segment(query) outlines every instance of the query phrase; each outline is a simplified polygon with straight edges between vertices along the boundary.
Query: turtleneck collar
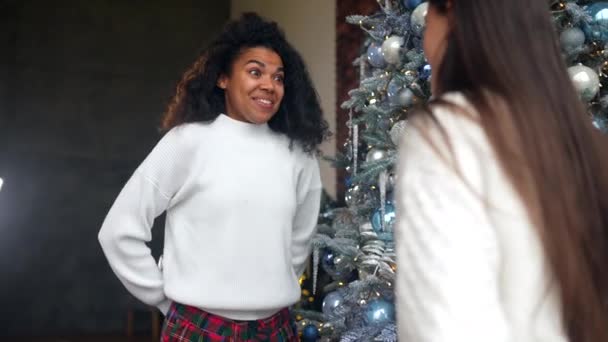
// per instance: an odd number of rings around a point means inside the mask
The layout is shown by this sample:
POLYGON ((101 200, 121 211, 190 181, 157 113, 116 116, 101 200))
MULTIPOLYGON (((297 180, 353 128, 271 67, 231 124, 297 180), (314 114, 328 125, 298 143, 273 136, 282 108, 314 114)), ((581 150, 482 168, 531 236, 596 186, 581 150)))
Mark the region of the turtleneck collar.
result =
POLYGON ((260 133, 268 131, 269 127, 267 123, 260 124, 256 124, 237 120, 230 117, 226 114, 221 113, 215 120, 214 124, 225 129, 243 132, 244 133, 260 133))

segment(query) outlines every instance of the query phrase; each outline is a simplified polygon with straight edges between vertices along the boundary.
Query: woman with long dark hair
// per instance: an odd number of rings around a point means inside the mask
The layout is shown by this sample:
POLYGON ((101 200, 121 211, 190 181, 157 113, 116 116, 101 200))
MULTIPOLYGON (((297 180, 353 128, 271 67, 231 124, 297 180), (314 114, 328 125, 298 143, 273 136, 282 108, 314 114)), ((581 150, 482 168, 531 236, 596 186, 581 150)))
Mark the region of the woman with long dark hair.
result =
POLYGON ((608 272, 604 269, 608 261, 608 184, 607 139, 593 127, 568 76, 545 0, 429 0, 424 47, 426 56, 433 68, 432 85, 434 97, 427 107, 411 117, 412 125, 401 144, 397 203, 399 216, 396 232, 398 261, 397 296, 399 335, 403 341, 431 342, 450 341, 491 341, 608 342, 608 272))
POLYGON ((299 277, 304 271, 319 212, 321 184, 316 154, 319 145, 328 133, 316 93, 301 56, 288 42, 276 23, 267 21, 252 13, 247 13, 237 20, 230 22, 183 76, 163 118, 162 127, 166 133, 124 187, 107 215, 99 234, 100 243, 114 272, 131 293, 145 303, 156 306, 166 315, 161 338, 162 342, 179 341, 297 341, 297 335, 288 308, 300 299, 299 277), (151 238, 152 223, 162 212, 166 212, 165 239, 162 263, 158 268, 146 244, 151 238))

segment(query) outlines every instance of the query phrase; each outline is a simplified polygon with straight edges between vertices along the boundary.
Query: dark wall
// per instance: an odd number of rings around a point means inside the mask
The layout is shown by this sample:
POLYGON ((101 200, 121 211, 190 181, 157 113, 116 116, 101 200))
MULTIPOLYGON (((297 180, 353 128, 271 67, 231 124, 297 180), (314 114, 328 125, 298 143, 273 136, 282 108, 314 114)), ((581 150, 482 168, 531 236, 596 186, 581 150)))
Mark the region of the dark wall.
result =
MULTIPOLYGON (((229 1, 168 0, 96 1, 62 0, 0 0, 0 175, 5 181, 0 197, 0 336, 23 334, 53 334, 124 331, 127 307, 135 304, 111 271, 102 254, 97 241, 97 233, 108 209, 124 183, 159 138, 157 123, 170 93, 181 73, 195 59, 197 53, 222 26, 229 16, 229 1)), ((155 242, 162 234, 162 223, 157 220, 155 232, 155 242)), ((152 247, 158 253, 158 243, 152 247)))

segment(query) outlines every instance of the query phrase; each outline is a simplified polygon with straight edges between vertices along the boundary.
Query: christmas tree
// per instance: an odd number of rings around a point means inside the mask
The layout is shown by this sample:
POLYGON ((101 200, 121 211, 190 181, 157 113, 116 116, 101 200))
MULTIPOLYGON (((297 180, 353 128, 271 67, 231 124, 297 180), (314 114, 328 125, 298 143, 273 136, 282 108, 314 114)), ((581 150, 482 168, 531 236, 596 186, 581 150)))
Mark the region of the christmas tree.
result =
MULTIPOLYGON (((397 146, 403 134, 407 134, 408 112, 431 97, 430 88, 431 70, 424 57, 422 48, 425 20, 428 4, 422 0, 378 1, 379 11, 371 16, 350 16, 345 20, 365 30, 366 38, 361 55, 354 63, 360 73, 360 85, 349 92, 350 99, 341 105, 350 112, 347 128, 350 134, 343 153, 333 160, 336 166, 347 170, 345 207, 328 206, 321 214, 318 234, 314 237, 312 271, 302 279, 305 283, 304 299, 308 304, 300 305, 296 311, 302 341, 396 341, 396 331, 393 287, 396 269, 393 234, 395 215, 393 192, 397 146), (322 305, 312 305, 316 300, 322 305)), ((588 108, 590 119, 599 130, 608 131, 608 88, 601 86, 608 81, 608 1, 555 0, 549 2, 570 76, 582 100, 588 108)))
POLYGON ((581 98, 585 102, 594 125, 604 132, 608 132, 608 81, 608 1, 589 1, 581 0, 577 1, 553 0, 551 6, 565 61, 569 67, 568 72, 581 98))

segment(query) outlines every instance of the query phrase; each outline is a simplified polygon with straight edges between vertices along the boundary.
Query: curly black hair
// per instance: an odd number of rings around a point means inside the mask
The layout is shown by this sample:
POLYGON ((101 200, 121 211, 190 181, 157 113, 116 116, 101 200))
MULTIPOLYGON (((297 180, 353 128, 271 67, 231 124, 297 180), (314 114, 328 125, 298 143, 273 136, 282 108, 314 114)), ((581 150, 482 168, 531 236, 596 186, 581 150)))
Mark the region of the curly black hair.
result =
POLYGON ((269 127, 274 131, 285 134, 290 140, 292 145, 297 142, 308 153, 318 152, 318 147, 330 134, 327 123, 324 119, 318 96, 311 80, 305 64, 301 56, 286 39, 284 34, 276 22, 266 21, 255 13, 249 12, 244 14, 238 19, 228 23, 221 34, 209 45, 185 73, 177 85, 176 90, 168 105, 161 122, 161 130, 167 131, 174 127, 187 122, 204 121, 212 121, 225 111, 224 91, 217 86, 217 80, 222 75, 230 75, 233 62, 248 48, 262 47, 270 49, 279 55, 283 62, 285 73, 284 88, 285 92, 278 111, 268 122, 269 127))

